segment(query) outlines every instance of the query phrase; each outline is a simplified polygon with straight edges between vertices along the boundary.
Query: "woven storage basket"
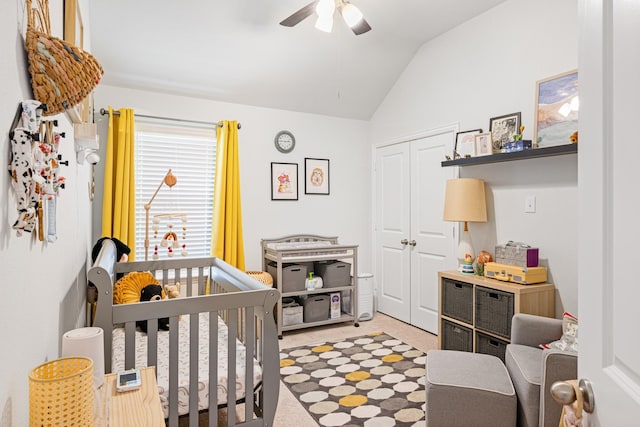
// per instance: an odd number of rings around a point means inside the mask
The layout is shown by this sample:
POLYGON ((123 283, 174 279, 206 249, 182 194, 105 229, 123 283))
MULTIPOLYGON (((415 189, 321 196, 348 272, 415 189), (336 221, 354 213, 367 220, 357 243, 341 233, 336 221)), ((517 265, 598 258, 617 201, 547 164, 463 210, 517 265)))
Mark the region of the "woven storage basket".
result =
POLYGON ((259 281, 265 285, 271 287, 273 286, 273 280, 272 276, 268 272, 258 271, 246 271, 246 274, 259 281))
POLYGON ((27 7, 28 21, 25 39, 25 47, 29 64, 29 70, 34 98, 47 106, 43 115, 50 115, 62 112, 80 103, 95 87, 99 82, 103 74, 103 70, 101 66, 93 56, 82 49, 50 35, 50 28, 48 6, 48 0, 36 0, 39 8, 33 8, 31 0, 27 0, 27 7))
POLYGON ((39 366, 32 370, 29 375, 29 392, 30 426, 47 426, 84 427, 93 425, 94 413, 93 364, 92 359, 85 357, 68 357, 50 361, 39 366))

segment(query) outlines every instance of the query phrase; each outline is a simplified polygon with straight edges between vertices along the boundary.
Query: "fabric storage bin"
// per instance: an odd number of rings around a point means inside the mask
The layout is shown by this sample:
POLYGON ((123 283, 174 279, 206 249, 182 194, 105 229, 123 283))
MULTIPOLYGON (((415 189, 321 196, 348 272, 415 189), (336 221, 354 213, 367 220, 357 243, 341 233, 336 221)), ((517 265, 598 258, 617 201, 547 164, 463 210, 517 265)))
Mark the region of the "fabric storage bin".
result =
POLYGON ((475 326, 480 329, 497 334, 506 338, 510 338, 511 326, 511 322, 514 312, 514 295, 510 293, 478 286, 476 286, 475 305, 475 326))
POLYGON ((267 266, 268 273, 273 277, 274 284, 280 289, 282 293, 304 291, 305 289, 305 281, 307 274, 307 270, 306 266, 298 264, 292 264, 290 263, 282 265, 282 284, 278 285, 277 270, 277 263, 271 261, 267 266))
POLYGON ((443 294, 442 299, 442 314, 467 323, 472 323, 473 319, 473 284, 465 283, 447 279, 443 279, 442 290, 443 294))
POLYGON ((299 324, 303 323, 303 306, 301 306, 295 298, 282 298, 282 325, 287 326, 299 324))
POLYGON ((457 324, 446 320, 442 320, 442 349, 447 350, 453 350, 471 352, 473 351, 473 331, 469 328, 457 324))
POLYGON ((323 287, 328 287, 349 286, 351 283, 351 265, 352 264, 336 260, 331 260, 327 261, 323 261, 314 263, 314 274, 323 278, 323 287))
POLYGON ((476 331, 476 352, 481 353, 493 355, 499 358, 505 363, 505 357, 506 347, 508 342, 499 339, 476 331))
POLYGON ((318 294, 314 295, 311 295, 303 300, 303 320, 305 323, 325 320, 329 319, 330 307, 330 296, 326 294, 318 294))

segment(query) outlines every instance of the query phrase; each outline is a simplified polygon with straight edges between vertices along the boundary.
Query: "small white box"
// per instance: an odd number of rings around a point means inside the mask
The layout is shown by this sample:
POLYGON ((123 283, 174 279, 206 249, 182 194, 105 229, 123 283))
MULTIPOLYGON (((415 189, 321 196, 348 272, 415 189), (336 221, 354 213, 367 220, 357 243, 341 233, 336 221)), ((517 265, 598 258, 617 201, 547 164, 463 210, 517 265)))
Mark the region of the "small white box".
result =
POLYGON ((330 317, 331 319, 340 318, 341 316, 341 293, 339 292, 333 292, 335 293, 330 293, 330 317))

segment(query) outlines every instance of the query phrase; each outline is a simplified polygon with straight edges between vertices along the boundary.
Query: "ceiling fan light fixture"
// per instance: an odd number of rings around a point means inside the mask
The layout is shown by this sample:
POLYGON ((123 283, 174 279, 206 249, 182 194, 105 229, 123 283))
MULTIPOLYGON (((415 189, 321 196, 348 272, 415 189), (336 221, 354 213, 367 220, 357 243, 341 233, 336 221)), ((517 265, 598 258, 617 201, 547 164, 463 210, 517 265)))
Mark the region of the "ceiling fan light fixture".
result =
POLYGON ((318 16, 318 17, 315 24, 315 28, 322 31, 329 33, 331 33, 333 24, 333 17, 331 16, 318 16))
POLYGON ((341 8, 341 13, 344 20, 351 29, 358 24, 363 19, 363 15, 361 11, 357 7, 350 3, 344 2, 341 8))
POLYGON ((334 14, 335 10, 335 4, 334 0, 319 0, 316 6, 316 13, 319 18, 332 18, 334 14))

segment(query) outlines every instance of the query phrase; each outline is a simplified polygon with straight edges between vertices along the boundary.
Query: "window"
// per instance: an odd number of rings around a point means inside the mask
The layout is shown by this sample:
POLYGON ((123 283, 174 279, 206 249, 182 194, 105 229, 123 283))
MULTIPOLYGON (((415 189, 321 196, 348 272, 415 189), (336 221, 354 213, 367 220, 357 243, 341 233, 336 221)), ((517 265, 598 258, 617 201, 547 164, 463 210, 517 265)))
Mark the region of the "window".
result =
POLYGON ((137 119, 135 137, 136 211, 136 260, 140 261, 145 259, 145 206, 152 197, 170 168, 177 179, 177 183, 172 187, 163 184, 152 203, 149 212, 149 238, 148 259, 152 260, 157 247, 158 260, 181 256, 196 257, 210 256, 212 214, 215 170, 216 140, 215 127, 208 128, 182 124, 174 126, 169 122, 137 119), (173 236, 178 243, 171 245, 173 236), (163 246, 165 240, 167 245, 163 246))

